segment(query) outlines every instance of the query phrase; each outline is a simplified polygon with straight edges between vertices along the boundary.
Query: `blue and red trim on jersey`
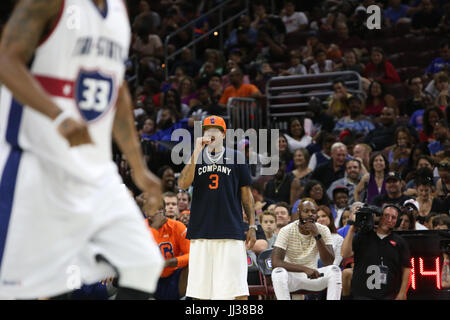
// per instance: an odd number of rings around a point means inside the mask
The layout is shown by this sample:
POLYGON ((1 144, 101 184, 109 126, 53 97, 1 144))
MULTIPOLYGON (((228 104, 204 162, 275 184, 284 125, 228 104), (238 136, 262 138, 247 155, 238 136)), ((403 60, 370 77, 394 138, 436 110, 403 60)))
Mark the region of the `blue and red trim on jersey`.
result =
POLYGON ((2 263, 10 219, 13 206, 16 183, 22 152, 18 139, 23 110, 23 106, 14 99, 12 99, 6 131, 6 140, 11 147, 11 149, 4 167, 0 182, 0 271, 2 263))

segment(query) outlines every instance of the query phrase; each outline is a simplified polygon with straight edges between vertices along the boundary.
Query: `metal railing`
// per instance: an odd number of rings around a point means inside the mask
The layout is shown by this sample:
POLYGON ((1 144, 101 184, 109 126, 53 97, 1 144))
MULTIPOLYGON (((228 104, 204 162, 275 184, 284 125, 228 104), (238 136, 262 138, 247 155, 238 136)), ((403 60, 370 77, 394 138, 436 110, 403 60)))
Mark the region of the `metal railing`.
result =
POLYGON ((319 98, 324 106, 327 105, 326 99, 333 94, 332 83, 337 79, 342 80, 347 88, 348 93, 355 94, 363 96, 363 92, 361 78, 357 72, 351 71, 343 71, 341 72, 335 72, 294 76, 274 77, 269 80, 266 84, 266 96, 267 128, 277 128, 284 129, 287 122, 287 117, 300 116, 305 115, 308 110, 310 99, 314 97, 319 98))
MULTIPOLYGON (((195 45, 202 40, 237 19, 244 14, 249 13, 249 0, 244 0, 245 8, 236 14, 224 21, 223 10, 233 0, 226 0, 212 9, 173 32, 166 37, 164 41, 164 53, 165 57, 164 62, 165 78, 168 79, 170 69, 169 66, 170 61, 181 53, 183 49, 193 47, 193 56, 196 57, 195 45), (170 54, 168 51, 170 40, 178 34, 192 27, 192 41, 183 47, 170 54), (204 34, 197 36, 195 34, 195 24, 200 21, 217 13, 218 10, 219 16, 219 24, 204 34)), ((223 39, 224 34, 223 30, 218 31, 220 51, 223 51, 224 37, 223 39)))
POLYGON ((229 99, 227 105, 227 115, 226 120, 228 120, 228 127, 235 129, 243 129, 244 132, 251 128, 257 130, 263 128, 264 126, 263 116, 262 109, 259 104, 258 101, 253 98, 239 98, 235 97, 229 99))

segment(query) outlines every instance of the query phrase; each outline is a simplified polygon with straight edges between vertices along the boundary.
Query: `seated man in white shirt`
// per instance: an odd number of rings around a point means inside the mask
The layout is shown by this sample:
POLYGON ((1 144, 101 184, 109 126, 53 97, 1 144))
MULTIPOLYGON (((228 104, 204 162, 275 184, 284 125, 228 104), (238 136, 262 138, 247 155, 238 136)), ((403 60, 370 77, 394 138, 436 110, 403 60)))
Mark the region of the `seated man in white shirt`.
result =
POLYGON ((301 30, 304 30, 308 28, 308 19, 306 15, 302 12, 295 12, 295 5, 294 1, 286 1, 284 8, 281 12, 282 20, 286 28, 286 32, 289 33, 301 30))
POLYGON ((315 291, 321 291, 327 288, 327 300, 340 300, 342 285, 341 269, 337 266, 333 265, 334 255, 332 246, 333 242, 328 227, 321 225, 316 222, 317 218, 317 205, 313 199, 309 198, 303 198, 298 207, 299 215, 298 220, 282 228, 277 236, 272 255, 272 281, 275 293, 278 300, 291 300, 290 293, 301 289, 315 291), (325 267, 317 269, 317 257, 319 256, 325 267))

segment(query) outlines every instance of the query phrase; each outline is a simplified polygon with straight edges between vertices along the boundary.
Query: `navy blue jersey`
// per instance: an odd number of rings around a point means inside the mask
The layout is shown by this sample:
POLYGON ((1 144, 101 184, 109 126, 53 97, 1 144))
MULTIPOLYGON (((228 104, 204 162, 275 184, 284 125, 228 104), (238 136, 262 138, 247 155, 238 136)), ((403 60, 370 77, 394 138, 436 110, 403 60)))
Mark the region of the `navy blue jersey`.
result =
POLYGON ((206 157, 206 147, 202 153, 202 159, 199 159, 196 165, 193 183, 193 194, 192 198, 190 220, 187 233, 187 239, 230 239, 245 240, 240 188, 244 186, 248 186, 252 183, 249 169, 242 153, 232 149, 227 148, 221 159, 214 164, 206 157), (228 164, 232 158, 235 164, 228 164))

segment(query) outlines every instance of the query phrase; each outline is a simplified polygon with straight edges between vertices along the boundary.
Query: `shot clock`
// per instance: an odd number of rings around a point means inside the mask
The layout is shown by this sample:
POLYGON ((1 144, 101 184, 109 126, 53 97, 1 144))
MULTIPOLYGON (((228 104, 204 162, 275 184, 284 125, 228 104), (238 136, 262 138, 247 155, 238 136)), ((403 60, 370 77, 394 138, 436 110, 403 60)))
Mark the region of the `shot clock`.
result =
POLYGON ((411 270, 408 294, 408 300, 450 300, 450 288, 444 288, 442 285, 442 273, 444 257, 443 252, 449 246, 450 240, 450 230, 417 230, 413 231, 406 231, 396 232, 408 242, 411 254, 410 260, 411 262, 411 270))

